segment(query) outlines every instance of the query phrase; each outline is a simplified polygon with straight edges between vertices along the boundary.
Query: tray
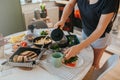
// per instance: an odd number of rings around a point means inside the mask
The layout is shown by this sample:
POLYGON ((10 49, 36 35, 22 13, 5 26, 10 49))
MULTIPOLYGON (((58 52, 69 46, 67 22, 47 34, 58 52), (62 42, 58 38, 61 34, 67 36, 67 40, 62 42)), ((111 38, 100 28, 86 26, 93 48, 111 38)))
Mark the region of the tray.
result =
POLYGON ((36 53, 38 57, 39 55, 39 57, 42 56, 41 53, 40 49, 33 48, 29 48, 25 47, 27 48, 23 47, 21 47, 9 58, 8 63, 8 64, 12 66, 23 67, 34 67, 36 64, 36 60, 34 60, 27 62, 13 62, 13 58, 15 55, 19 55, 21 53, 25 51, 32 51, 36 53))

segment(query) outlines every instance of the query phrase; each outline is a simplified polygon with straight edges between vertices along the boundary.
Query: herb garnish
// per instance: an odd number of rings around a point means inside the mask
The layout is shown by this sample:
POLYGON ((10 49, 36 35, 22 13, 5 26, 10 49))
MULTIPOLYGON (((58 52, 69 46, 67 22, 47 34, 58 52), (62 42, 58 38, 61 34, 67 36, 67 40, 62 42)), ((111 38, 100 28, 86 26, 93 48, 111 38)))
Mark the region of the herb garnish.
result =
POLYGON ((71 63, 77 60, 78 60, 78 56, 73 56, 75 57, 71 57, 70 59, 64 61, 65 64, 71 63))

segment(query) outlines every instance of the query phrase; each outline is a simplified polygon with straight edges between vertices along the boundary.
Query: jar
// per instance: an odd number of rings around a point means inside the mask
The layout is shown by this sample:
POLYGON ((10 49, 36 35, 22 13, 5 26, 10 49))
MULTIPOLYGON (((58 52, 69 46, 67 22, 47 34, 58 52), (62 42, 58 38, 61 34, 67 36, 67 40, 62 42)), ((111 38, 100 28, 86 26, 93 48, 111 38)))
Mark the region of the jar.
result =
POLYGON ((40 19, 40 10, 36 9, 34 11, 34 15, 35 19, 40 19))

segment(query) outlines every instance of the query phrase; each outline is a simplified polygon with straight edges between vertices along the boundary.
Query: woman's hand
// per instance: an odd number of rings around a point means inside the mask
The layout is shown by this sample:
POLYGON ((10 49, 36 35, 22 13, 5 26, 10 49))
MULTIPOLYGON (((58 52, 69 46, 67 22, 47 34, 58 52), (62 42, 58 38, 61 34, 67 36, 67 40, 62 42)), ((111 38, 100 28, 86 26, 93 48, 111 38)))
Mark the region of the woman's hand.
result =
POLYGON ((79 50, 78 45, 74 45, 76 46, 73 46, 68 49, 64 52, 65 54, 65 59, 67 60, 71 58, 72 57, 76 56, 80 51, 80 48, 79 50))
POLYGON ((65 22, 60 20, 60 21, 55 24, 54 27, 58 27, 63 28, 65 23, 65 22))

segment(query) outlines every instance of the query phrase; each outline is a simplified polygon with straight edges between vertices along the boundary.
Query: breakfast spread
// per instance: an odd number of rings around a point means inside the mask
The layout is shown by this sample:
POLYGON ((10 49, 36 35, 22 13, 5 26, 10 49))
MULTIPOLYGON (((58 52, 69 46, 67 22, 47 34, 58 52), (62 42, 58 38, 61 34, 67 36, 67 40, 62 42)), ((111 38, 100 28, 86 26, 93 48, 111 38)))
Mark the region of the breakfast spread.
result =
MULTIPOLYGON (((63 48, 64 47, 59 47, 61 46, 57 43, 59 42, 54 43, 52 42, 56 42, 51 38, 52 37, 48 35, 49 33, 49 31, 44 30, 40 33, 41 35, 37 37, 36 37, 33 35, 27 35, 24 33, 10 37, 10 43, 12 43, 12 50, 14 53, 10 59, 11 62, 14 63, 18 63, 17 64, 19 63, 19 65, 17 65, 18 66, 24 64, 34 62, 37 58, 40 52, 38 52, 36 50, 37 48, 38 50, 39 51, 39 48, 43 49, 41 47, 42 45, 44 49, 45 48, 49 49, 54 52, 54 51, 63 52, 64 49, 70 47, 69 45, 75 45, 71 43, 73 42, 71 41, 76 41, 72 39, 74 39, 73 36, 69 35, 69 38, 67 35, 66 39, 68 39, 69 43, 67 43, 67 46, 63 48), (26 50, 27 48, 32 48, 27 50, 26 50), (20 50, 18 49, 22 48, 22 50, 20 50), (36 45, 40 45, 40 48, 39 46, 36 45), (47 47, 44 46, 48 45, 47 46, 47 47), (31 45, 28 44, 30 43, 31 45), (34 50, 31 50, 32 49, 34 50)), ((72 67, 72 68, 76 67, 76 66, 78 62, 78 57, 76 56, 74 57, 73 57, 68 60, 64 60, 64 62, 62 62, 65 66, 72 67)), ((40 59, 40 60, 44 60, 49 56, 47 56, 43 54, 42 55, 40 59)), ((13 66, 17 66, 16 65, 16 64, 15 65, 13 64, 13 66)), ((65 34, 64 36, 66 36, 65 34)), ((60 37, 59 35, 58 37, 60 37)), ((34 64, 36 64, 35 62, 34 64)))

